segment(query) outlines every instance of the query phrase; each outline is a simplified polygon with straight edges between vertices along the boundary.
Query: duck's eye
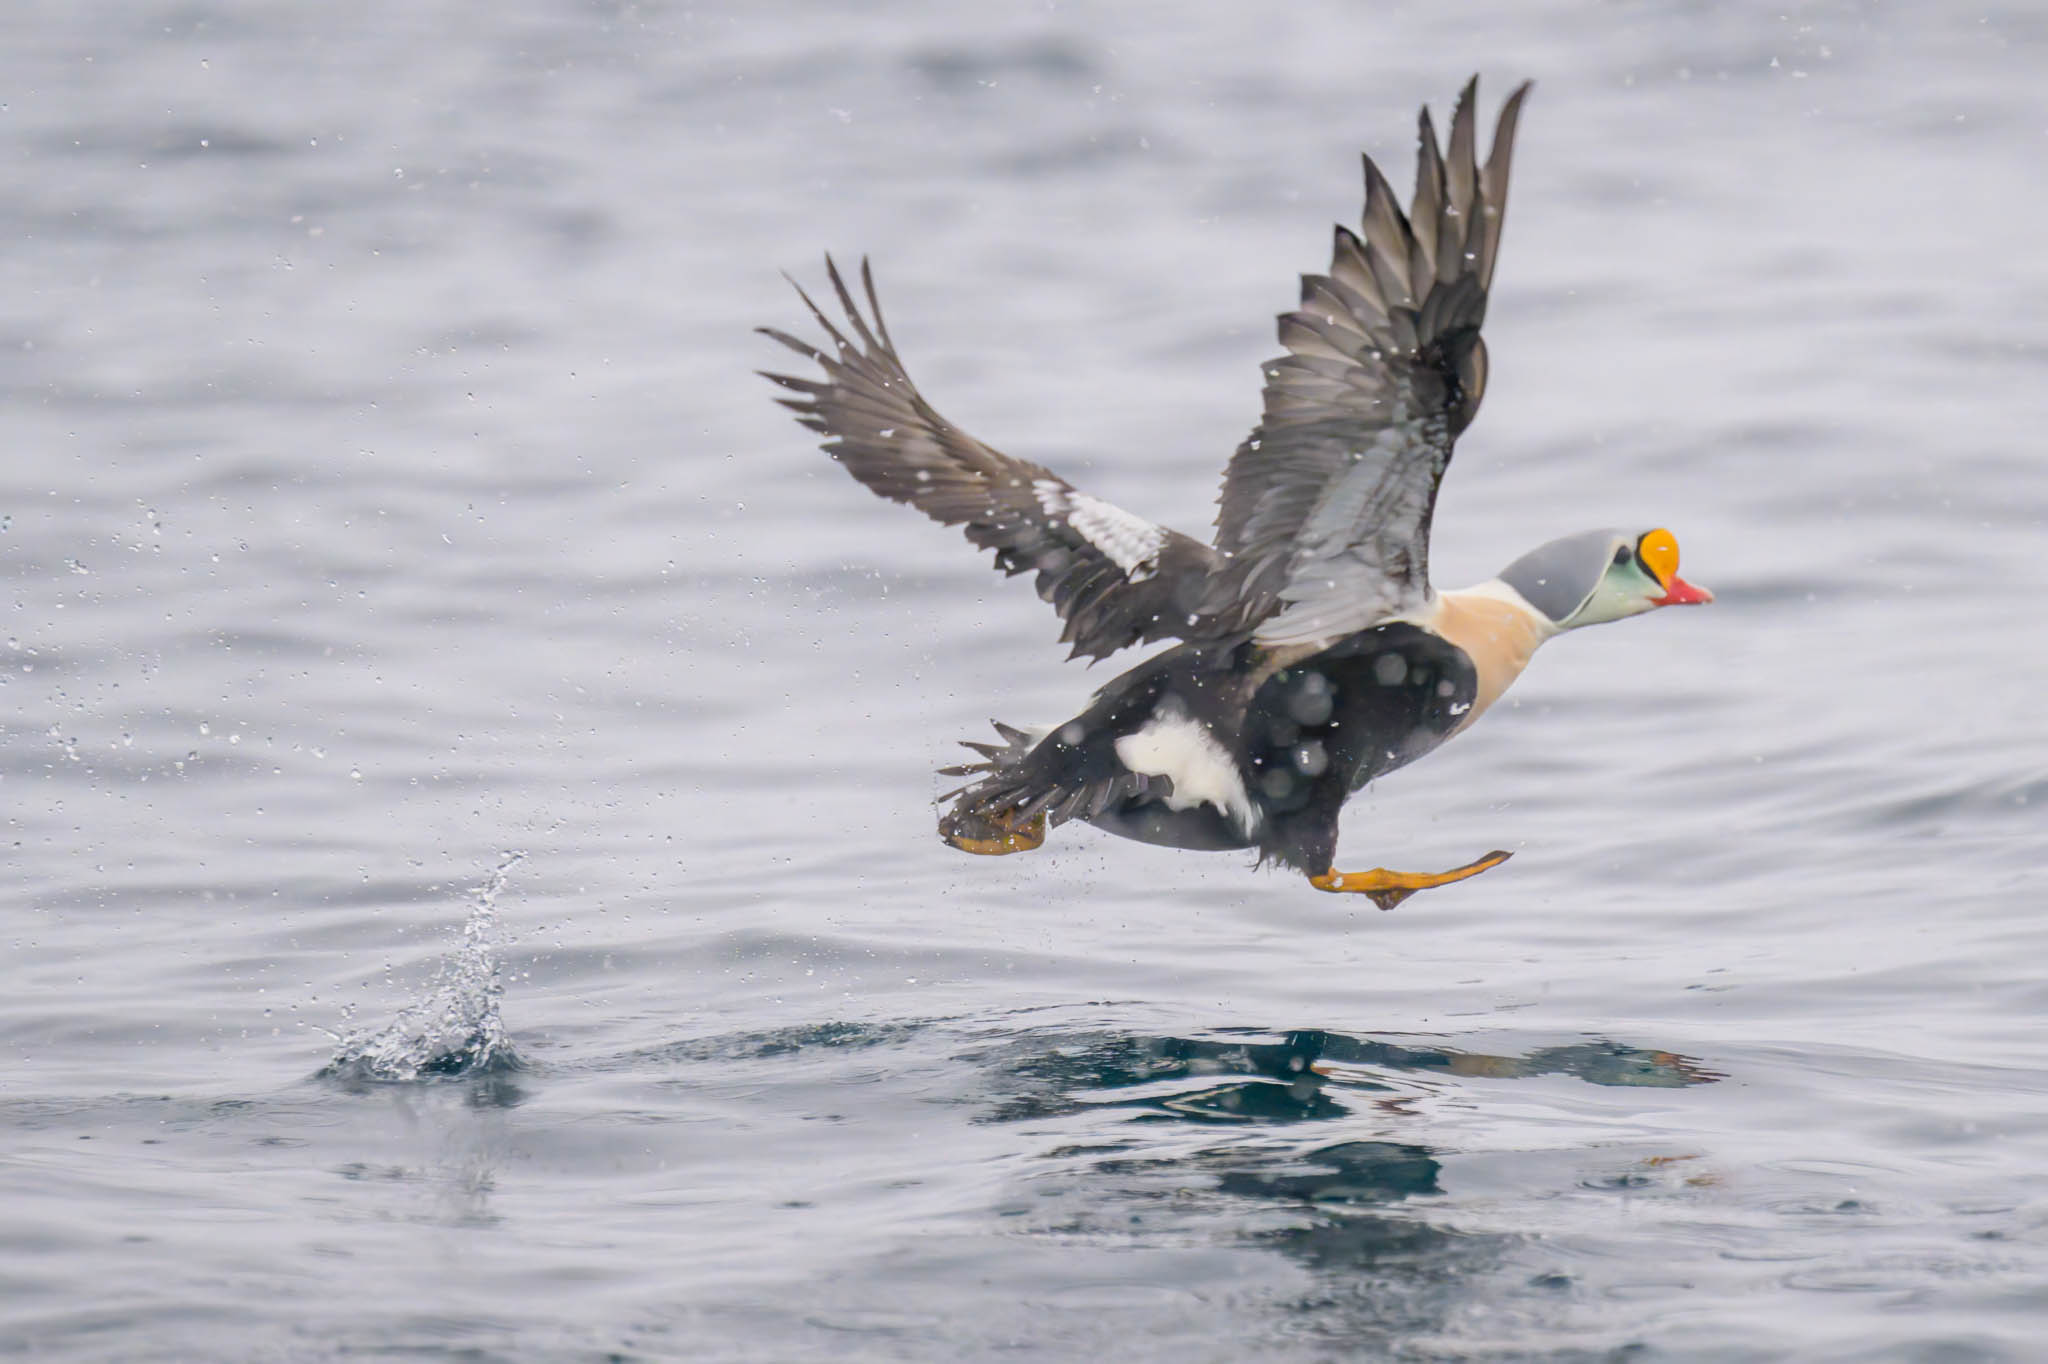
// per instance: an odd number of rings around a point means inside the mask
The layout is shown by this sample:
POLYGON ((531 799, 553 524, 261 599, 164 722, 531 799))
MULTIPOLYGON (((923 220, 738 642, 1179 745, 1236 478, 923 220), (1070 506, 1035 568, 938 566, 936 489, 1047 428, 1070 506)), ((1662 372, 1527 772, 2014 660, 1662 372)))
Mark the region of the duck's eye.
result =
POLYGON ((1635 555, 1631 547, 1624 545, 1616 550, 1613 561, 1614 565, 1619 566, 1629 564, 1635 555))

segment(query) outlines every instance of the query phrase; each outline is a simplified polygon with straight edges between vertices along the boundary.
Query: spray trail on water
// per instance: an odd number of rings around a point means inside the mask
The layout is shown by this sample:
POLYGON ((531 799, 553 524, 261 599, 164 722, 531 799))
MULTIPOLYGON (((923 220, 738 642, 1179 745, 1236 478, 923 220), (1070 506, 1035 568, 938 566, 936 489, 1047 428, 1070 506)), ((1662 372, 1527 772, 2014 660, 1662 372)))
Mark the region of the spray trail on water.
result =
POLYGON ((501 1021, 502 969, 497 953, 496 900, 525 853, 507 852, 473 894, 458 950, 440 963, 422 998, 402 1010, 384 1029, 356 1029, 340 1036, 338 1052, 321 1073, 327 1076, 394 1083, 515 1068, 520 1064, 501 1021))

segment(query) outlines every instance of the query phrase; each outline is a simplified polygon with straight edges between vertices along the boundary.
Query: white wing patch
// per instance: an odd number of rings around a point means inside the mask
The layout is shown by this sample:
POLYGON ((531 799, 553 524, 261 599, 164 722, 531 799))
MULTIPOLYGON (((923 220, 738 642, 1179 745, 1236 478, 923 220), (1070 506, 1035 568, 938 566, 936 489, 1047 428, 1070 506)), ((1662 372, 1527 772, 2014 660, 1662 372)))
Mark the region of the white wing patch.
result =
POLYGON ((1119 760, 1131 772, 1145 776, 1163 776, 1172 780, 1173 792, 1163 799, 1168 809, 1177 813, 1208 802, 1249 837, 1258 818, 1232 757, 1206 728, 1187 714, 1184 704, 1170 694, 1162 700, 1142 729, 1116 739, 1114 747, 1119 760))
POLYGON ((1033 489, 1041 506, 1049 516, 1060 518, 1089 544, 1116 564, 1130 583, 1150 579, 1157 570, 1157 556, 1166 541, 1166 532, 1160 527, 1111 504, 1069 488, 1054 480, 1034 480, 1033 489))

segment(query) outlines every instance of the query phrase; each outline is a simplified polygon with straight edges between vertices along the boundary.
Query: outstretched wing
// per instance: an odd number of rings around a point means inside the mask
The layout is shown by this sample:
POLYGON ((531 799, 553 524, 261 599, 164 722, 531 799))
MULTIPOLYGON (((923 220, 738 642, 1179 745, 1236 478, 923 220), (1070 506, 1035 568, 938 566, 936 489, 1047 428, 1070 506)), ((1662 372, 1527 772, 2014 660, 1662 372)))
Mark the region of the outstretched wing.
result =
POLYGON ((1085 494, 1040 465, 1003 455, 946 421, 918 394, 888 336, 866 261, 861 270, 868 316, 864 317, 829 256, 827 272, 857 345, 798 287, 798 292, 831 341, 829 352, 771 327, 758 329, 822 367, 822 381, 766 372, 764 376, 799 396, 778 399, 806 426, 826 436, 821 447, 874 493, 913 506, 940 523, 960 526, 973 544, 996 552, 996 565, 1009 575, 1036 570, 1036 588, 1066 622, 1061 641, 1072 643, 1072 656, 1102 657, 1133 643, 1181 635, 1221 556, 1206 545, 1085 494))
POLYGON ((1289 353, 1266 364, 1263 419, 1230 461, 1220 500, 1217 545, 1232 561, 1208 606, 1217 615, 1255 626, 1262 643, 1298 643, 1335 638, 1420 606, 1428 598, 1427 547, 1437 489, 1457 437, 1477 411, 1485 383, 1486 353, 1479 334, 1500 241, 1517 118, 1529 85, 1516 89, 1501 110, 1488 161, 1480 165, 1476 150, 1476 77, 1463 89, 1452 120, 1447 153, 1440 151, 1428 111, 1422 110, 1415 196, 1407 216, 1372 159, 1364 159, 1366 196, 1361 235, 1338 226, 1329 274, 1303 276, 1301 307, 1280 317, 1279 336, 1289 353))

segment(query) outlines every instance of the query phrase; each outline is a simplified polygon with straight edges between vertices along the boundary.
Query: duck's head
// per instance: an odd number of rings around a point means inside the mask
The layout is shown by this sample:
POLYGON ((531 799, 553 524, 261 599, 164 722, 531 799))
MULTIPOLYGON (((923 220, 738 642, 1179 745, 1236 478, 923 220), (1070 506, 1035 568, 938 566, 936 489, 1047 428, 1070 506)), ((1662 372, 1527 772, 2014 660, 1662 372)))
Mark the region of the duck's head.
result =
POLYGON ((1582 532, 1547 543, 1516 560, 1498 576, 1562 631, 1640 614, 1661 606, 1711 603, 1713 593, 1687 582, 1678 575, 1679 549, 1674 535, 1665 528, 1638 531, 1605 529, 1582 532))

